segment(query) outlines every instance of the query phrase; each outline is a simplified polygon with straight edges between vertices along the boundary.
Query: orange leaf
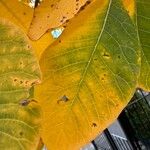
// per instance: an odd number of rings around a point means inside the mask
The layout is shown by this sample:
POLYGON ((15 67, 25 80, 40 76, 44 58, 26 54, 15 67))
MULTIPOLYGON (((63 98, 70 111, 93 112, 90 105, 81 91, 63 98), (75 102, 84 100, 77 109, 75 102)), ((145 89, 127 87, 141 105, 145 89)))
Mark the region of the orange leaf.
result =
POLYGON ((86 6, 92 2, 90 1, 95 1, 93 0, 70 0, 66 2, 66 0, 56 0, 54 1, 46 0, 42 2, 41 5, 36 8, 35 7, 35 11, 33 19, 28 34, 31 39, 36 40, 40 38, 48 29, 50 29, 58 27, 63 24, 69 21, 69 19, 73 18, 75 15, 85 8, 85 6, 86 6))

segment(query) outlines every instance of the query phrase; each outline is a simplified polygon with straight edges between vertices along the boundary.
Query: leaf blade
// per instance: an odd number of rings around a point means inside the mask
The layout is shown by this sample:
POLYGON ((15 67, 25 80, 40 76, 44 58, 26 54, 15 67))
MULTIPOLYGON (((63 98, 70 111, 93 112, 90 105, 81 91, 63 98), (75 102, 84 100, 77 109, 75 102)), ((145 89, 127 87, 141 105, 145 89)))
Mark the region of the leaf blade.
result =
POLYGON ((33 40, 37 40, 49 29, 57 28, 65 23, 66 23, 78 13, 82 10, 94 0, 80 0, 76 1, 72 0, 66 2, 65 0, 58 0, 52 1, 46 0, 42 2, 39 7, 35 8, 34 15, 32 22, 30 26, 28 34, 31 39, 33 40))
POLYGON ((123 8, 121 1, 107 1, 97 1, 83 12, 70 23, 70 27, 66 28, 62 36, 45 51, 41 58, 40 63, 43 74, 43 84, 38 86, 35 91, 36 96, 39 100, 44 112, 42 136, 44 141, 48 148, 59 149, 60 144, 62 150, 77 149, 94 138, 98 133, 104 129, 115 119, 132 96, 137 85, 137 80, 139 73, 139 49, 136 29, 131 19, 123 8), (83 22, 82 20, 87 17, 87 14, 90 14, 87 20, 83 22), (49 134, 47 131, 49 128, 49 134))
POLYGON ((149 50, 150 40, 149 42, 150 32, 149 26, 150 24, 149 13, 149 8, 150 4, 149 1, 145 0, 143 1, 137 1, 137 15, 136 22, 139 36, 139 40, 141 47, 141 69, 139 79, 139 84, 138 86, 144 89, 149 91, 150 89, 150 80, 149 75, 150 69, 150 57, 149 50))
POLYGON ((21 101, 30 98, 30 89, 36 84, 40 82, 40 78, 41 74, 39 68, 39 66, 35 57, 32 49, 28 41, 26 36, 15 26, 11 24, 11 23, 4 19, 0 19, 0 45, 1 43, 0 52, 0 61, 1 65, 0 70, 0 120, 0 149, 5 149, 9 150, 10 149, 14 150, 29 149, 36 149, 40 139, 39 135, 40 119, 40 109, 38 105, 32 102, 26 106, 22 106, 21 101))

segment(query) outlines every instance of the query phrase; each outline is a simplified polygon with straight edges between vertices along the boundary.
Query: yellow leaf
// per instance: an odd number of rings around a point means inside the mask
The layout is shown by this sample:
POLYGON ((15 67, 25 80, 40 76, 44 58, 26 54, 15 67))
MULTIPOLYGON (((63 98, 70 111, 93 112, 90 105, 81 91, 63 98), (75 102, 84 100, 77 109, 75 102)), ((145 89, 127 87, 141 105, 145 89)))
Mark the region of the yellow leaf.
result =
POLYGON ((46 33, 46 34, 39 39, 40 40, 34 41, 31 40, 31 43, 36 52, 36 54, 38 58, 39 61, 41 56, 41 55, 49 45, 50 45, 56 40, 53 38, 52 37, 50 34, 51 33, 46 33))
POLYGON ((68 0, 70 1, 62 0, 44 0, 35 10, 34 15, 30 29, 28 34, 31 39, 36 40, 40 38, 48 29, 56 28, 65 23, 69 21, 68 20, 72 18, 78 13, 82 10, 89 4, 95 0, 68 0))
POLYGON ((50 46, 43 54, 40 60, 40 64, 43 75, 43 83, 35 88, 35 96, 38 100, 43 110, 43 129, 41 130, 42 138, 48 149, 57 150, 77 150, 86 143, 89 142, 97 136, 99 132, 101 132, 116 119, 119 114, 131 98, 137 85, 137 78, 139 74, 139 50, 137 34, 135 27, 132 20, 124 9, 121 0, 97 0, 91 4, 91 6, 86 9, 81 14, 70 21, 70 26, 67 27, 61 37, 50 46))
POLYGON ((31 22, 33 15, 33 13, 34 9, 32 9, 26 5, 25 5, 17 0, 0 0, 0 17, 6 18, 7 19, 19 26, 26 32, 27 32, 31 22))
MULTIPOLYGON (((26 34, 28 30, 33 16, 34 9, 31 9, 29 6, 25 5, 17 0, 0 0, 0 17, 5 18, 12 22, 18 26, 19 26, 26 34)), ((54 40, 50 34, 51 33, 46 33, 40 40, 36 41, 32 41, 30 40, 31 43, 36 52, 36 56, 37 55, 39 59, 42 53, 54 40)))

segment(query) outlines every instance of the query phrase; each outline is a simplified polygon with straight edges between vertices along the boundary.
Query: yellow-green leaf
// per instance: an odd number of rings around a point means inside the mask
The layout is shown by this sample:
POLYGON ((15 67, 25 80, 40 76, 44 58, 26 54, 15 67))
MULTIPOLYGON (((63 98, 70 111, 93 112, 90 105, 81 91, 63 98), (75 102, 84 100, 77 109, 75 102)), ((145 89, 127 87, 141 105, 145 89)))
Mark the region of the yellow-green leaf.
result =
POLYGON ((141 46, 141 68, 139 82, 139 87, 140 87, 146 90, 150 90, 150 12, 149 14, 150 8, 150 1, 148 0, 138 0, 137 3, 137 26, 139 35, 139 39, 141 46))
POLYGON ((30 96, 30 90, 32 86, 40 82, 40 73, 39 66, 35 57, 32 49, 26 37, 18 28, 7 21, 3 19, 0 19, 0 78, 0 149, 3 150, 35 150, 38 145, 40 137, 39 135, 40 111, 39 107, 36 103, 36 101, 32 101, 28 104, 24 104, 30 96))
POLYGON ((78 13, 82 10, 89 4, 95 0, 70 0, 66 2, 66 0, 44 0, 36 9, 35 7, 34 15, 29 31, 28 35, 32 40, 36 40, 40 38, 48 29, 56 28, 65 23, 69 21, 68 20, 72 18, 78 13))
POLYGON ((98 0, 70 22, 70 26, 67 27, 62 36, 45 51, 41 58, 40 63, 43 76, 43 83, 35 88, 35 96, 38 98, 43 110, 43 121, 42 137, 44 142, 49 149, 60 150, 76 150, 94 138, 111 123, 119 114, 131 98, 137 85, 137 78, 139 74, 139 47, 136 29, 132 20, 129 16, 123 5, 122 0, 98 0))

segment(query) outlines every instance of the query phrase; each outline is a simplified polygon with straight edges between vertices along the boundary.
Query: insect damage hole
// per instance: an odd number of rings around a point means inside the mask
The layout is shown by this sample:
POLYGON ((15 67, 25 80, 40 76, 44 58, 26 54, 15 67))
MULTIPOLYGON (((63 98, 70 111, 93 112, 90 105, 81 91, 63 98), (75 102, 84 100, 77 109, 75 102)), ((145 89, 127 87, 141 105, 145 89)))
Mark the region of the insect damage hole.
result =
POLYGON ((41 5, 39 4, 43 1, 41 0, 30 0, 29 5, 28 3, 29 7, 34 8, 35 8, 39 5, 41 5))
POLYGON ((59 36, 60 38, 60 36, 63 32, 64 31, 64 27, 60 27, 60 28, 53 29, 51 32, 52 37, 55 39, 57 39, 59 36))
POLYGON ((62 98, 58 100, 57 103, 59 104, 61 102, 68 102, 69 100, 69 98, 65 95, 61 97, 62 98))
POLYGON ((37 101, 33 99, 24 99, 20 100, 19 104, 22 106, 28 106, 29 103, 33 102, 37 103, 37 101))

